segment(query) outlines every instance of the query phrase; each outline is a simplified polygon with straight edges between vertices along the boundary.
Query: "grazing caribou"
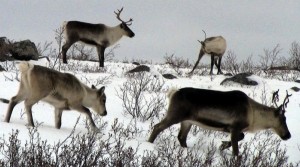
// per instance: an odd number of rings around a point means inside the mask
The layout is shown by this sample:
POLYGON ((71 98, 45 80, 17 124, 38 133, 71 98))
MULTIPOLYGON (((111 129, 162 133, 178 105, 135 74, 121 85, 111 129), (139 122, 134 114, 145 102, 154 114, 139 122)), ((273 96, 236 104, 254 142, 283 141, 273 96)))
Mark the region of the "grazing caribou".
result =
MULTIPOLYGON (((227 45, 226 44, 226 40, 221 36, 212 37, 206 38, 206 33, 205 35, 205 39, 206 40, 202 41, 197 40, 201 43, 201 47, 198 59, 195 64, 190 74, 192 74, 199 63, 200 59, 206 54, 210 54, 211 56, 211 68, 210 73, 212 76, 213 72, 213 66, 214 64, 217 66, 218 70, 217 74, 223 74, 223 72, 221 70, 221 63, 222 57, 224 54, 226 50, 227 45)), ((203 32, 205 33, 204 30, 203 32)))
POLYGON ((46 102, 54 106, 55 110, 55 127, 59 129, 61 126, 61 119, 63 110, 69 110, 71 109, 76 110, 86 115, 88 120, 89 120, 93 130, 96 130, 96 126, 92 118, 92 114, 88 108, 92 108, 96 113, 102 116, 108 115, 107 114, 105 103, 106 101, 106 96, 104 92, 105 88, 104 86, 99 89, 97 89, 93 86, 90 88, 84 84, 79 81, 75 76, 67 73, 62 73, 42 66, 36 65, 26 62, 21 62, 19 65, 19 69, 21 73, 21 79, 18 93, 8 101, 4 99, 0 100, 3 102, 9 102, 7 113, 4 121, 9 123, 12 114, 13 108, 20 102, 24 101, 28 122, 29 126, 34 126, 32 114, 32 106, 41 100, 46 102))
POLYGON ((67 63, 66 54, 69 48, 76 42, 80 41, 87 44, 95 46, 97 49, 99 59, 99 63, 100 67, 104 67, 104 53, 106 48, 114 44, 122 38, 122 36, 127 36, 131 38, 135 35, 129 27, 132 23, 133 20, 131 19, 125 22, 120 17, 121 11, 122 13, 123 8, 117 12, 113 12, 116 14, 116 18, 122 23, 114 27, 110 27, 106 25, 102 24, 94 24, 76 21, 72 21, 64 22, 63 28, 64 26, 65 37, 66 41, 62 48, 63 63, 67 63))
POLYGON ((197 125, 203 128, 231 133, 231 141, 224 141, 220 149, 225 149, 231 146, 233 147, 233 154, 238 156, 238 142, 244 138, 244 132, 254 132, 258 130, 272 129, 284 140, 290 139, 291 135, 286 124, 285 111, 286 101, 290 95, 285 98, 284 104, 275 108, 266 106, 255 101, 249 97, 244 93, 240 91, 231 91, 225 92, 210 90, 190 88, 184 88, 177 90, 172 90, 167 93, 170 100, 169 106, 166 117, 159 123, 155 125, 148 141, 153 143, 159 133, 174 124, 181 123, 180 131, 178 135, 178 139, 182 147, 187 147, 186 140, 192 124, 197 125))

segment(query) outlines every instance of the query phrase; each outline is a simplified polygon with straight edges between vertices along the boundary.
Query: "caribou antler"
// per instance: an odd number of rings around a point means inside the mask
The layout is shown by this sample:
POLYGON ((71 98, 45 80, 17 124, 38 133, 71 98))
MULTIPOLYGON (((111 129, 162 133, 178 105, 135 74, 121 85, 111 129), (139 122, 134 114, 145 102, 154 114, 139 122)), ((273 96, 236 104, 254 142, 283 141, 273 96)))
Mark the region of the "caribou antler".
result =
MULTIPOLYGON (((286 89, 286 94, 287 94, 284 100, 282 105, 279 106, 282 107, 283 111, 287 106, 287 105, 289 102, 289 97, 293 95, 292 94, 288 94, 288 92, 286 89)), ((279 97, 278 92, 279 94, 279 89, 273 93, 272 100, 272 104, 273 102, 276 106, 277 107, 278 107, 277 102, 279 101, 279 97)))
POLYGON ((291 93, 289 96, 287 89, 286 92, 287 94, 283 102, 283 105, 282 103, 284 110, 286 108, 288 103, 289 103, 289 97, 293 95, 291 93))
MULTIPOLYGON (((203 46, 204 46, 204 43, 203 41, 198 40, 199 43, 203 46)), ((206 33, 203 29, 202 31, 204 32, 205 36, 204 42, 205 40, 206 40, 206 33)))
POLYGON ((277 107, 278 107, 277 102, 279 101, 279 97, 278 92, 279 94, 279 89, 273 93, 272 100, 272 104, 273 102, 276 106, 277 107))
POLYGON ((206 38, 206 33, 203 29, 202 31, 203 31, 205 35, 205 40, 206 38))
POLYGON ((121 19, 120 16, 121 12, 123 11, 123 7, 119 10, 117 11, 119 12, 114 11, 115 15, 116 13, 116 18, 123 23, 127 24, 129 27, 132 23, 133 19, 131 18, 127 21, 126 22, 121 19))

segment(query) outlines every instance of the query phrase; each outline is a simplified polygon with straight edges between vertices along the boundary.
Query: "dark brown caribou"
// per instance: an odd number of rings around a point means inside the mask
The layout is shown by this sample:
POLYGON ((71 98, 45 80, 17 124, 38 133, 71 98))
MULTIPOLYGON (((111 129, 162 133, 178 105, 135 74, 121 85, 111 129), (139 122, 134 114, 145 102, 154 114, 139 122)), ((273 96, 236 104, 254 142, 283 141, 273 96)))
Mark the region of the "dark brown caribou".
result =
POLYGON ((131 19, 125 22, 120 17, 121 11, 122 13, 123 8, 117 12, 115 12, 117 19, 122 22, 119 25, 112 27, 102 24, 94 24, 76 21, 70 21, 64 22, 64 26, 63 24, 65 35, 65 39, 66 41, 62 48, 63 63, 67 63, 66 54, 69 48, 75 43, 79 41, 96 47, 98 52, 99 62, 100 67, 104 67, 104 53, 106 48, 113 45, 118 41, 124 36, 127 36, 131 38, 135 35, 129 27, 132 23, 133 20, 131 19))
POLYGON ((231 141, 224 141, 221 147, 223 150, 232 146, 234 155, 239 155, 238 142, 244 138, 244 132, 254 132, 259 130, 272 129, 284 140, 290 139, 291 135, 286 124, 285 109, 289 95, 286 96, 283 104, 278 107, 268 107, 253 100, 244 93, 240 91, 231 91, 225 92, 212 90, 189 88, 181 88, 183 89, 169 91, 168 96, 170 101, 167 114, 161 122, 155 125, 148 141, 153 143, 159 133, 174 124, 181 123, 180 131, 178 135, 178 139, 182 147, 187 147, 186 139, 192 125, 197 125, 203 128, 231 133, 231 141))

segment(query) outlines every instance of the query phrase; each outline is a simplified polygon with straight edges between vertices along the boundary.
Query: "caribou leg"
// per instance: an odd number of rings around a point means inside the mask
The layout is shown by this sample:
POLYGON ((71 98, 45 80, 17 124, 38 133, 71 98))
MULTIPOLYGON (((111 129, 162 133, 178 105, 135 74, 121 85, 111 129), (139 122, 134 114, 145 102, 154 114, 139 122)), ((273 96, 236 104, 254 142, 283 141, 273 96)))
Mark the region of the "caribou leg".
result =
POLYGON ((214 59, 215 61, 214 54, 211 54, 211 64, 210 75, 213 75, 213 67, 215 62, 214 59))
POLYGON ((153 130, 148 140, 148 142, 149 142, 153 143, 159 133, 160 133, 164 130, 171 126, 172 125, 180 122, 179 120, 177 121, 174 119, 168 118, 168 116, 165 118, 159 123, 155 125, 153 130))
POLYGON ((187 137, 188 134, 191 128, 192 124, 186 121, 182 121, 184 122, 181 122, 181 127, 178 135, 178 139, 180 143, 181 146, 183 147, 187 147, 186 141, 187 137))
POLYGON ((58 129, 62 128, 61 127, 61 121, 63 109, 57 108, 55 108, 55 127, 58 129))
POLYGON ((218 60, 219 58, 217 66, 218 70, 218 73, 216 74, 223 74, 223 72, 221 70, 221 65, 222 55, 218 56, 219 57, 218 60))
POLYGON ((102 46, 97 46, 97 50, 99 59, 99 65, 100 67, 104 67, 104 53, 106 48, 102 46))
POLYGON ((62 46, 62 50, 63 62, 65 64, 67 64, 66 54, 68 50, 71 46, 71 45, 75 43, 77 41, 66 41, 66 43, 62 46))
POLYGON ((198 58, 191 72, 189 73, 190 75, 193 74, 194 71, 199 63, 200 59, 202 58, 205 53, 201 50, 199 54, 198 58))
MULTIPOLYGON (((220 150, 224 150, 232 146, 232 142, 230 141, 222 141, 222 143, 220 147, 220 150)), ((239 141, 243 140, 245 135, 243 134, 245 133, 239 133, 238 137, 238 141, 239 141)))
POLYGON ((10 123, 10 117, 11 119, 12 112, 15 106, 19 103, 24 100, 23 96, 18 94, 18 95, 15 96, 11 98, 10 102, 9 100, 9 105, 6 116, 4 121, 8 123, 9 121, 10 123))

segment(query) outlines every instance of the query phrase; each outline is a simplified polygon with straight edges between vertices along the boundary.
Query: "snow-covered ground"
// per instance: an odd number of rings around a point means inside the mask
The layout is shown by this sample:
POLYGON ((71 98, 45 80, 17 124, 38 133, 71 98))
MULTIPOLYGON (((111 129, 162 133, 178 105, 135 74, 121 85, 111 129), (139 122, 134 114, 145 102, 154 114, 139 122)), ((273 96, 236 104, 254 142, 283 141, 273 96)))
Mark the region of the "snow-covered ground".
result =
MULTIPOLYGON (((280 89, 279 95, 281 104, 286 94, 286 89, 292 95, 288 104, 286 115, 288 127, 292 136, 291 139, 282 142, 283 147, 287 148, 287 154, 289 157, 289 162, 296 162, 300 161, 300 97, 300 93, 292 91, 290 88, 295 86, 300 88, 300 83, 281 81, 272 79, 268 79, 257 76, 251 76, 251 78, 258 82, 259 86, 242 86, 238 84, 232 84, 223 86, 219 84, 226 78, 224 75, 211 75, 199 76, 195 75, 191 77, 181 77, 172 80, 164 79, 160 76, 155 78, 160 80, 164 80, 164 90, 174 87, 180 88, 185 87, 191 87, 218 90, 226 91, 233 90, 240 90, 244 92, 250 97, 254 98, 256 101, 261 102, 263 97, 268 97, 268 103, 269 105, 273 92, 280 89)), ((132 119, 130 115, 124 115, 122 100, 117 96, 117 92, 123 84, 128 78, 125 74, 126 71, 134 67, 136 65, 119 63, 106 63, 106 72, 100 73, 86 73, 80 70, 74 71, 66 71, 75 75, 84 83, 88 85, 95 84, 98 88, 103 85, 97 81, 106 77, 104 84, 106 87, 105 91, 107 98, 106 104, 108 115, 100 118, 104 121, 107 121, 110 126, 116 118, 125 125, 129 124, 132 119)), ((40 102, 33 107, 33 115, 34 121, 40 123, 38 130, 42 139, 48 141, 48 143, 55 143, 66 138, 70 133, 80 113, 73 111, 68 111, 63 113, 61 129, 56 129, 54 125, 54 116, 53 107, 43 102, 40 102)), ((13 129, 19 129, 19 136, 22 141, 28 140, 27 120, 24 110, 23 102, 16 106, 11 118, 10 123, 3 122, 8 105, 0 102, 0 135, 6 138, 11 134, 13 129)), ((10 72, 0 72, 0 98, 4 98, 9 99, 18 92, 19 83, 15 78, 18 73, 9 71, 10 72)), ((126 141, 127 145, 133 146, 137 145, 144 150, 154 150, 158 140, 151 144, 147 142, 151 125, 151 121, 140 122, 138 121, 136 125, 143 130, 142 133, 131 140, 126 141)), ((97 62, 81 62, 69 60, 71 64, 76 64, 72 67, 84 67, 86 64, 90 68, 99 66, 97 62)), ((83 133, 87 132, 84 122, 85 117, 81 116, 79 123, 76 128, 76 133, 83 133)), ((189 135, 187 143, 190 150, 197 140, 195 136, 189 135)), ((153 75, 165 68, 159 65, 150 65, 154 69, 153 75)), ((165 110, 163 110, 159 119, 155 118, 153 123, 158 123, 163 117, 165 110)), ((254 134, 246 134, 244 141, 250 141, 254 134)), ((174 125, 174 135, 178 134, 178 125, 174 125)), ((47 62, 41 61, 36 63, 47 66, 47 62)), ((213 139, 203 137, 208 143, 213 139)), ((219 145, 222 139, 214 139, 219 145)), ((172 69, 166 69, 166 71, 172 72, 172 69)), ((167 130, 162 133, 171 133, 167 130)), ((276 134, 271 136, 279 138, 276 134)), ((202 149, 206 151, 205 144, 202 149)))

